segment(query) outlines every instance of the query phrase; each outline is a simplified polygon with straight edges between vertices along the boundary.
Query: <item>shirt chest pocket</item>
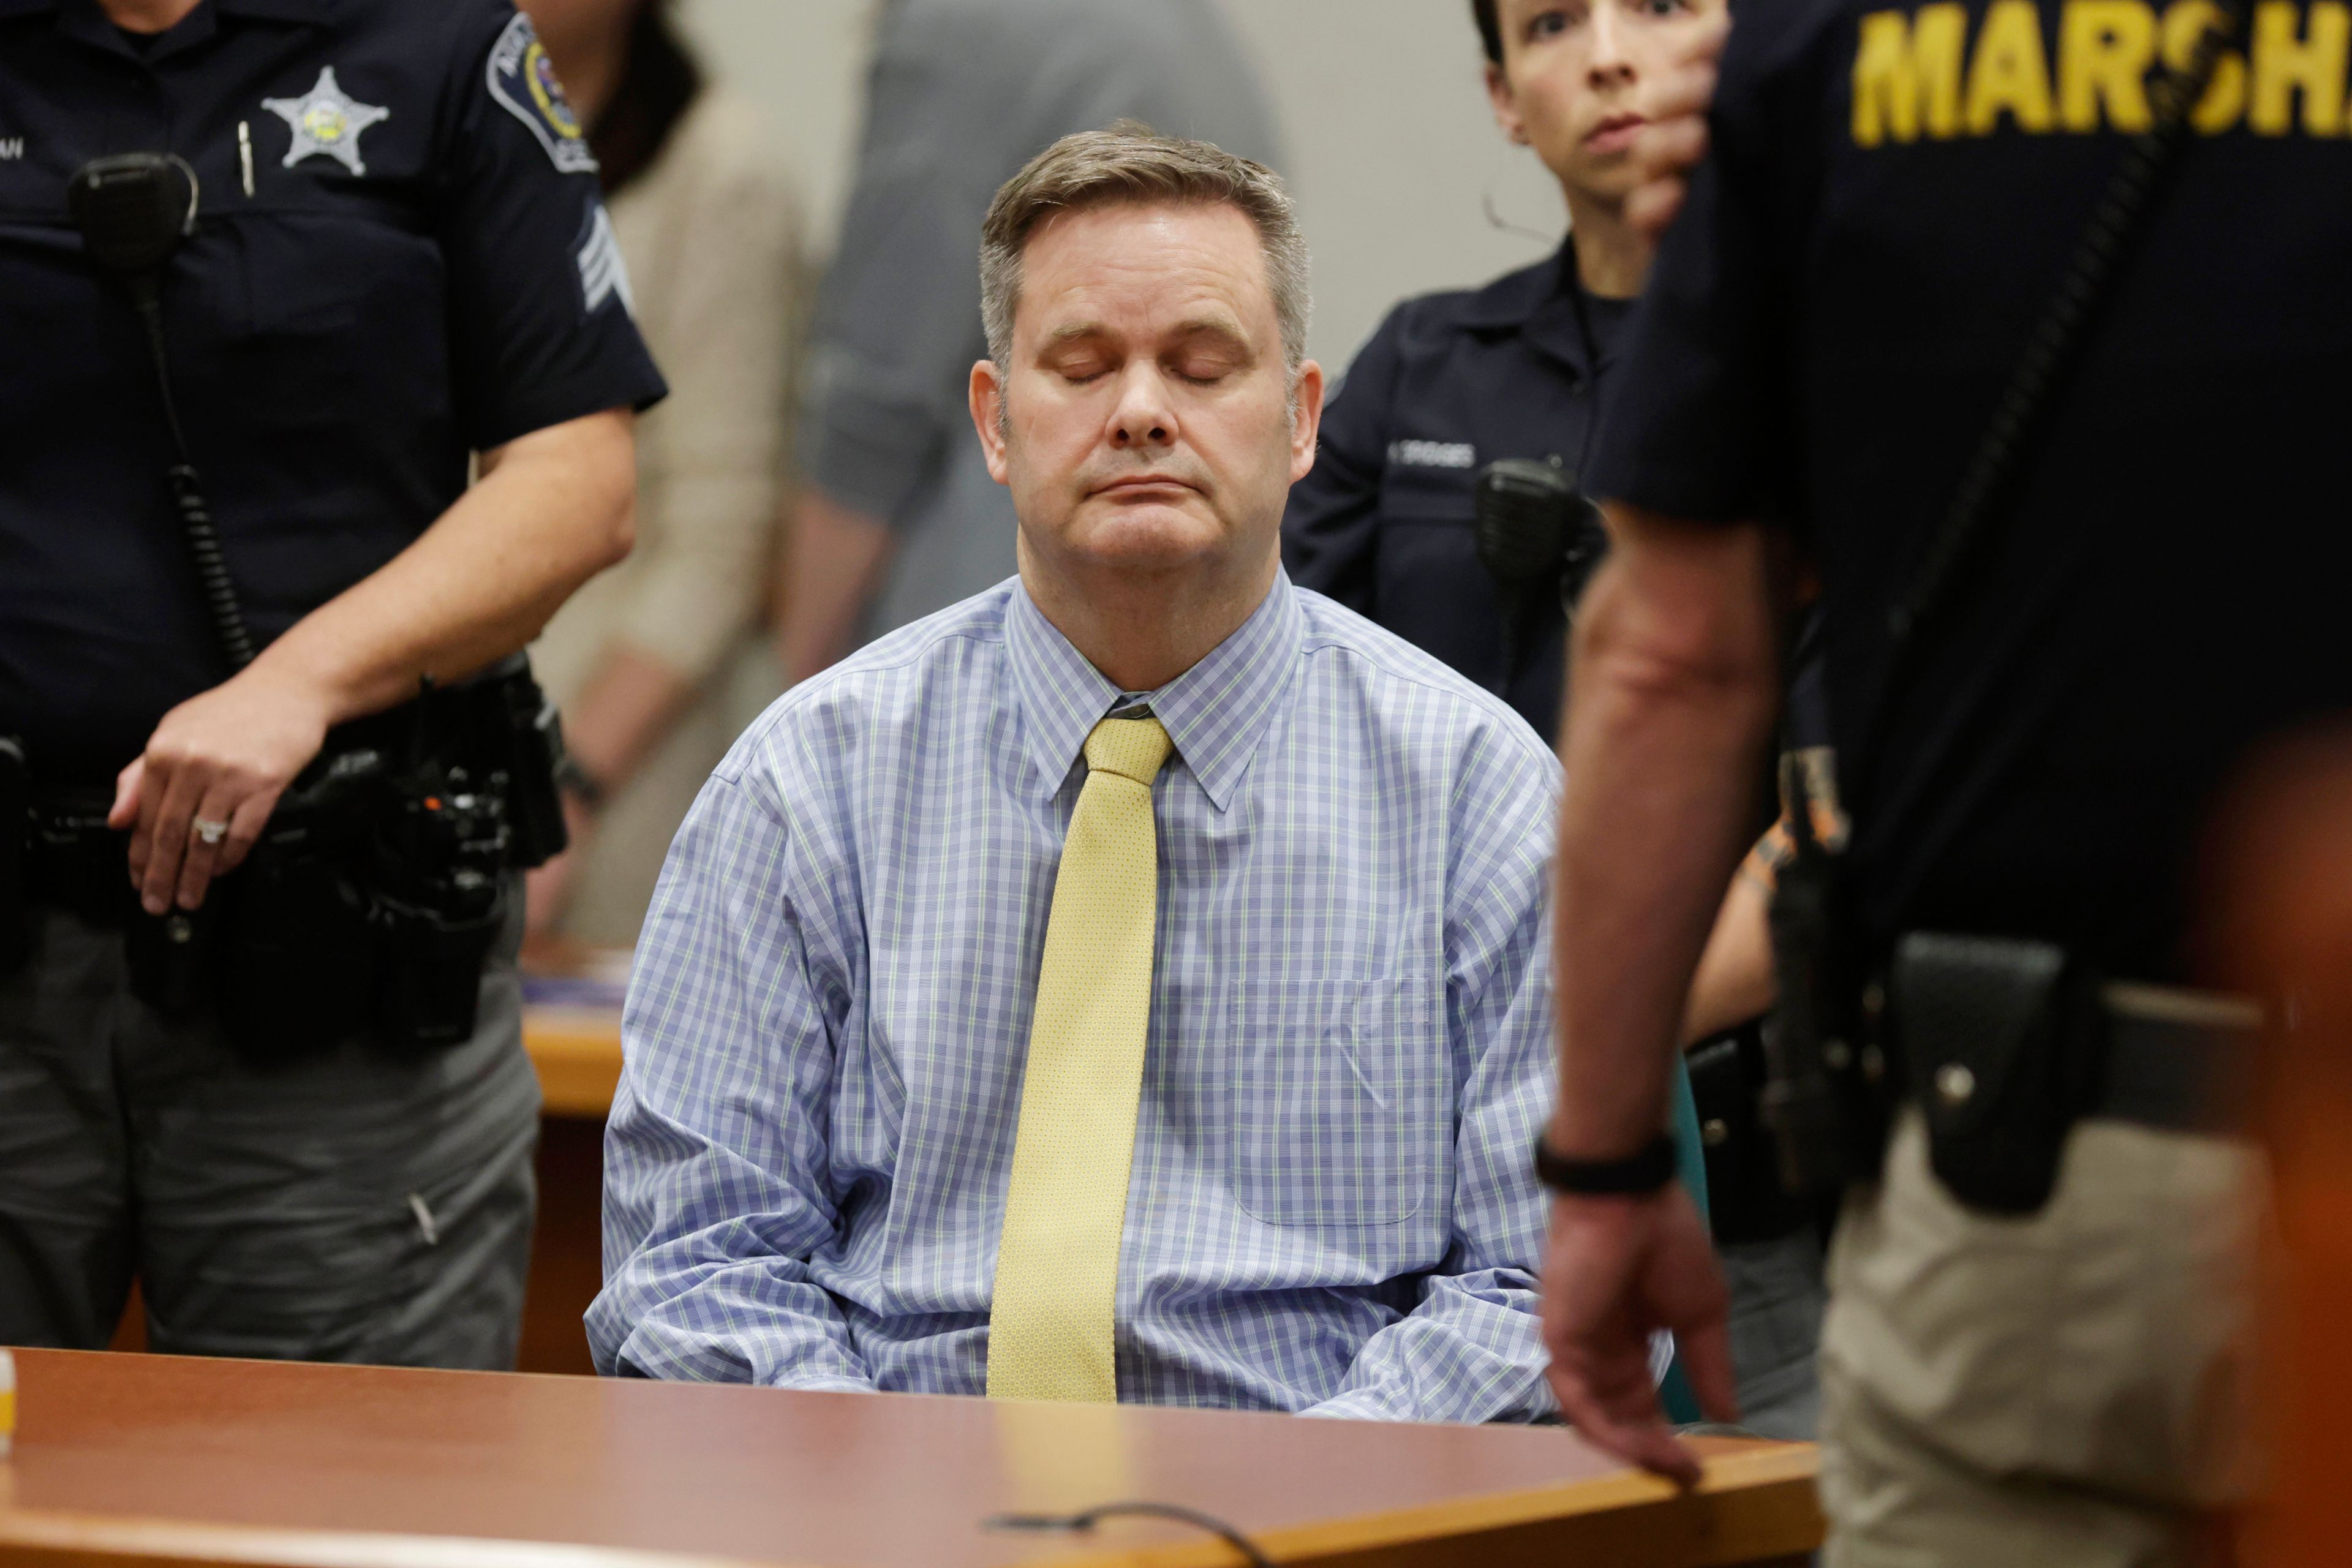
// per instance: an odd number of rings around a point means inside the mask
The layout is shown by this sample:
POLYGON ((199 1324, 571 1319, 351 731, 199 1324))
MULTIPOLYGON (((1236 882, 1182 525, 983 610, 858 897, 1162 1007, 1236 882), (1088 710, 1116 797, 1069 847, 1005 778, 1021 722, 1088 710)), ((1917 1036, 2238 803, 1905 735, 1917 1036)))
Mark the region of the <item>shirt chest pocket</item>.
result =
POLYGON ((1395 1225, 1414 1217, 1429 1204, 1444 1167, 1453 1119, 1451 1074, 1433 984, 1412 981, 1354 982, 1271 978, 1235 984, 1229 997, 1231 1037, 1238 1059, 1233 1081, 1230 1174, 1237 1202, 1252 1216, 1284 1226, 1336 1227, 1395 1225))

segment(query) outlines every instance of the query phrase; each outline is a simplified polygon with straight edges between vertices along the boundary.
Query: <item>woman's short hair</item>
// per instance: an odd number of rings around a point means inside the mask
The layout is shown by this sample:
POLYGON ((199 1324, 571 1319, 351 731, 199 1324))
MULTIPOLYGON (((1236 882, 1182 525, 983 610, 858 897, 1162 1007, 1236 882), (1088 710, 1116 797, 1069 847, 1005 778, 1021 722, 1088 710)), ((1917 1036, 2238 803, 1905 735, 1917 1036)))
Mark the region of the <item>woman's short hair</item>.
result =
POLYGON ((1496 66, 1503 65, 1504 53, 1498 13, 1498 0, 1471 0, 1471 9, 1487 59, 1496 66))

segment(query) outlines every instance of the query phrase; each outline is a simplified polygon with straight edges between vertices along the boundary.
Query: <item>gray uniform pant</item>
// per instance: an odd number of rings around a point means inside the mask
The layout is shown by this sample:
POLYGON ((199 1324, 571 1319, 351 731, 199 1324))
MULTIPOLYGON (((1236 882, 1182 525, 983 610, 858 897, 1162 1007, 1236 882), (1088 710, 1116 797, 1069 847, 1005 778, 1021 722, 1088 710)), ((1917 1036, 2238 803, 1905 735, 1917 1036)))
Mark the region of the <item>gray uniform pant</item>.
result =
POLYGON ((404 1058, 356 1040, 284 1067, 258 1069, 238 1059, 211 1018, 169 1021, 130 994, 121 935, 55 909, 37 912, 32 961, 0 983, 0 1343, 102 1349, 110 1341, 135 1276, 146 1303, 150 1348, 168 1352, 488 1369, 510 1368, 515 1355, 532 1220, 539 1088, 520 1040, 520 899, 485 976, 477 1033, 457 1048, 404 1058))
POLYGON ((1901 1119, 1880 1184, 1850 1194, 1831 1258, 1831 1302, 1822 1351, 1822 1496, 1831 1521, 1829 1568, 2188 1568, 2201 1559, 2210 1511, 2245 1503, 2257 1476, 2250 1427, 2257 1258, 2267 1190, 2260 1157, 2246 1144, 2107 1121, 2083 1121, 2072 1132, 2051 1203, 2031 1217, 1989 1216, 1961 1206, 1932 1174, 1920 1117, 1901 1119))
POLYGON ((1821 1407, 1817 1357, 1827 1296, 1822 1249, 1815 1226, 1808 1223, 1786 1236, 1769 1240, 1719 1245, 1717 1251, 1730 1293, 1729 1334, 1740 1408, 1740 1427, 1762 1436, 1789 1440, 1810 1440, 1816 1436, 1821 1407))

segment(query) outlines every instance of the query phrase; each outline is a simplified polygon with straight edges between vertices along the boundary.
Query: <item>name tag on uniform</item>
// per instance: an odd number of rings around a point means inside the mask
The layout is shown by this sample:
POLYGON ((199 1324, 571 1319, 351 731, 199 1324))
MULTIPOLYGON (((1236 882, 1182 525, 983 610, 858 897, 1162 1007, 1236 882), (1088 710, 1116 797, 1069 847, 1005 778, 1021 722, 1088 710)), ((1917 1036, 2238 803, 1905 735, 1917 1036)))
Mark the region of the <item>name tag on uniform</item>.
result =
POLYGON ((1390 443, 1387 449, 1388 462, 1396 466, 1467 470, 1476 466, 1476 453, 1474 444, 1464 442, 1444 442, 1423 439, 1400 439, 1390 443))

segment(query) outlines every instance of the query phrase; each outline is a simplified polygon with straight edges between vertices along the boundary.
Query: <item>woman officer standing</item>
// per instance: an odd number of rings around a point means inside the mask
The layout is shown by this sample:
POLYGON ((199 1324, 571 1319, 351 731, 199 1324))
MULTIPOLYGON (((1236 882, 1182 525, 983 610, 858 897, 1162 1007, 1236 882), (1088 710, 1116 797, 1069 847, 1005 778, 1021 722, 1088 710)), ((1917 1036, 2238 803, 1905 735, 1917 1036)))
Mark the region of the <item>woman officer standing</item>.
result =
MULTIPOLYGON (((1315 468, 1291 490, 1284 524, 1284 561, 1294 580, 1349 605, 1504 697, 1548 742, 1554 738, 1562 703, 1566 617, 1556 574, 1526 585, 1499 582, 1481 551, 1478 489, 1490 465, 1517 459, 1551 470, 1568 498, 1590 455, 1615 347, 1651 265, 1653 238, 1627 220, 1626 201, 1642 182, 1630 153, 1636 131, 1668 104, 1669 79, 1696 37, 1721 25, 1724 0, 1472 0, 1486 56, 1486 80, 1498 124, 1513 142, 1532 147, 1559 184, 1571 224, 1569 237, 1553 257, 1474 291, 1433 294, 1397 306, 1361 351, 1326 411, 1315 468)), ((1753 1132, 1754 1018, 1773 1000, 1765 886, 1770 877, 1769 839, 1730 890, 1689 1000, 1684 1037, 1708 1142, 1712 1193, 1719 1253, 1732 1288, 1732 1343, 1745 1421, 1771 1436, 1811 1437, 1820 1406, 1815 1353, 1823 1301, 1820 1245, 1808 1216, 1768 1195, 1753 1132)), ((1791 695, 1791 746, 1804 748, 1825 722, 1801 679, 1791 695)))
POLYGON ((1564 616, 1557 594, 1536 596, 1521 627, 1478 550, 1475 494, 1480 472, 1497 458, 1536 459, 1572 483, 1586 458, 1614 344, 1651 263, 1653 242, 1626 223, 1622 203, 1637 181, 1628 153, 1664 62, 1677 58, 1677 40, 1723 7, 1723 0, 1472 0, 1486 57, 1486 79, 1498 125, 1515 143, 1530 146, 1559 184, 1570 221, 1570 237, 1551 258, 1475 290, 1424 296, 1396 307, 1360 352, 1327 412, 1314 469, 1292 489, 1284 523, 1284 563, 1296 583, 1322 592, 1413 642, 1507 700, 1549 741, 1554 736, 1562 692, 1564 616))

